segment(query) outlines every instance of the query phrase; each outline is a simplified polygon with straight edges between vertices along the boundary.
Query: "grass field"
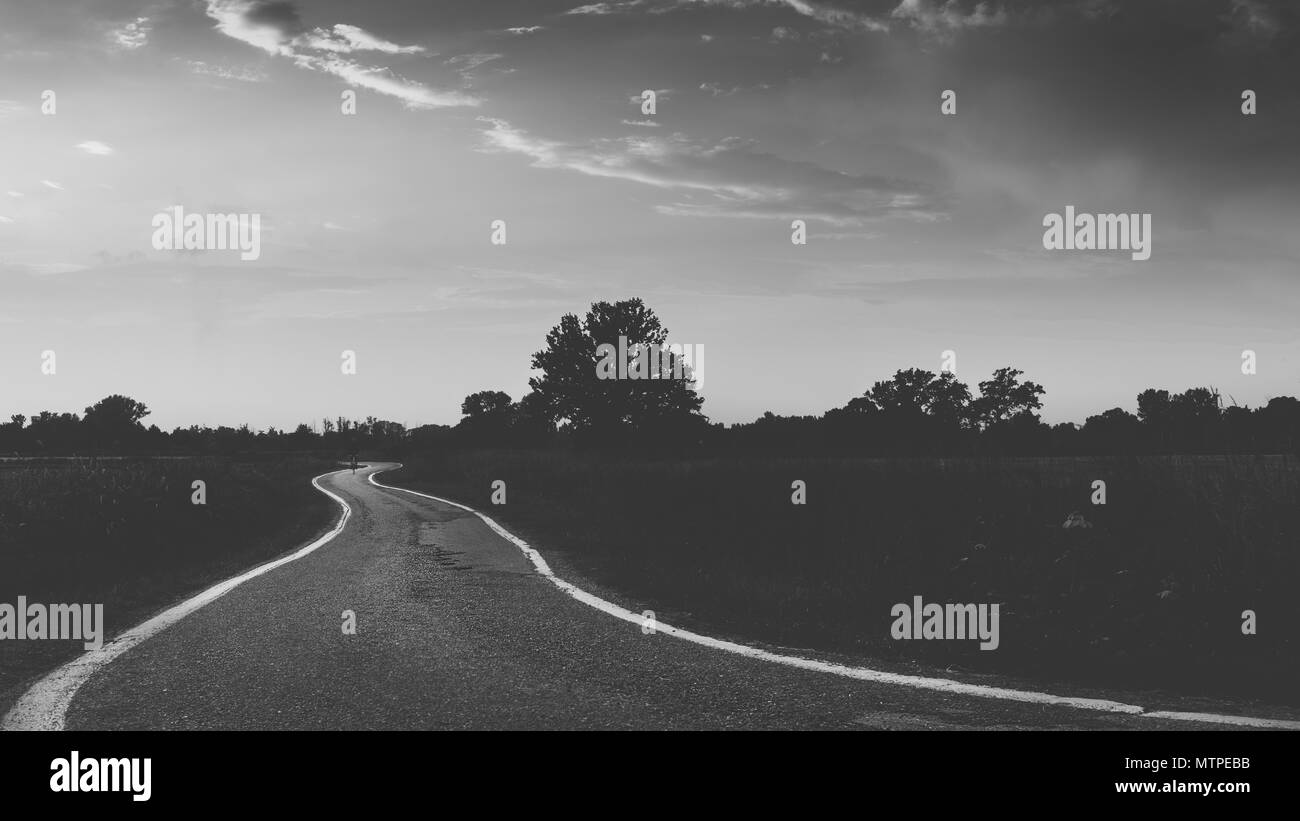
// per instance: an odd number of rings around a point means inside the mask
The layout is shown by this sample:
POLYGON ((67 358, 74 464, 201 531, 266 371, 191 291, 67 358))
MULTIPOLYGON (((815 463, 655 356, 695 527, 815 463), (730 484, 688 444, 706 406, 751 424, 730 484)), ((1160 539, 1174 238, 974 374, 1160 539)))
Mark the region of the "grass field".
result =
MULTIPOLYGON (((108 637, 210 584, 294 548, 331 528, 338 515, 337 505, 310 485, 311 477, 338 467, 324 459, 296 458, 246 462, 214 458, 0 460, 0 602, 14 604, 18 595, 40 603, 103 603, 108 637), (206 505, 191 504, 191 483, 198 478, 206 483, 206 505)), ((26 679, 82 652, 82 642, 72 641, 0 641, 0 697, 26 679)))
POLYGON ((1300 465, 1278 457, 1180 457, 1124 459, 876 460, 869 459, 622 461, 560 453, 463 452, 414 459, 384 480, 458 499, 498 518, 569 568, 661 617, 776 644, 1083 685, 1166 689, 1188 695, 1227 696, 1288 704, 1300 703, 1300 595, 1300 465), (892 640, 890 608, 917 595, 932 603, 999 603, 1001 644, 996 651, 979 651, 977 642, 892 640), (491 505, 491 482, 507 482, 507 504, 491 505), (1257 635, 1242 635, 1242 611, 1257 612, 1257 635), (807 483, 807 505, 790 503, 794 479, 807 483), (1094 480, 1106 482, 1106 504, 1092 505, 1094 480), (1078 511, 1091 527, 1062 528, 1069 514, 1078 511))

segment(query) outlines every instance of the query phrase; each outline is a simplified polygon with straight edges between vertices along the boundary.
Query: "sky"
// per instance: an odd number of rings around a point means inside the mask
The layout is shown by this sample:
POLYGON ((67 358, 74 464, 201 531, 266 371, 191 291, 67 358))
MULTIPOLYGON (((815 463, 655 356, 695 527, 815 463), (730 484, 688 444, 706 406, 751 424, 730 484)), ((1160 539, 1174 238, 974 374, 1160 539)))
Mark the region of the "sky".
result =
POLYGON ((531 356, 561 317, 598 301, 643 297, 678 343, 704 347, 703 411, 716 422, 750 421, 763 413, 820 414, 908 366, 938 371, 946 350, 971 388, 1006 364, 1046 387, 1044 420, 1074 422, 1117 405, 1133 411, 1140 390, 1211 385, 1243 406, 1300 393, 1300 6, 1263 0, 985 0, 722 0, 322 2, 272 0, 6 0, 0 7, 0 416, 81 410, 111 392, 143 400, 162 429, 193 424, 291 427, 309 419, 376 416, 410 425, 457 422, 462 398, 483 388, 525 394, 531 356), (1137 262, 1126 252, 1045 250, 1043 218, 1073 205, 1078 212, 1151 214, 1151 259, 1137 262), (178 205, 187 213, 259 214, 261 256, 242 262, 237 251, 156 250, 152 218, 178 205), (806 221, 807 244, 791 244, 792 220, 806 221), (492 221, 506 221, 506 244, 490 242, 492 221), (1242 351, 1256 352, 1257 373, 1242 374, 1242 351), (1256 114, 1242 114, 1242 90, 1255 91, 1256 114), (356 374, 342 374, 342 351, 355 351, 356 374), (642 113, 642 91, 656 91, 654 114, 642 113), (55 351, 56 373, 42 374, 43 351, 55 351), (944 91, 955 92, 955 114, 941 112, 944 91), (344 114, 345 91, 355 92, 355 114, 344 114))

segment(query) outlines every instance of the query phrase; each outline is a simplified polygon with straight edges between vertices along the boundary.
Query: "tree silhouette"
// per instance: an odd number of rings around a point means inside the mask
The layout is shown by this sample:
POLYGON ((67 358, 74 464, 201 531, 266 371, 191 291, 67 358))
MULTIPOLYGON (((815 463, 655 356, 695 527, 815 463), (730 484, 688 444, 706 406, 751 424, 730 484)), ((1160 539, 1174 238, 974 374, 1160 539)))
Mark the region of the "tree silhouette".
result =
POLYGON ((1121 449, 1130 453, 1138 447, 1143 433, 1142 424, 1136 416, 1118 407, 1087 418, 1083 427, 1084 439, 1093 451, 1103 451, 1109 449, 1121 449))
POLYGON ((1199 387, 1189 389, 1170 398, 1169 412, 1176 445, 1182 450, 1197 452, 1213 448, 1222 418, 1222 404, 1218 391, 1212 388, 1199 387))
POLYGON ((511 422, 512 412, 511 396, 501 391, 485 390, 471 394, 464 399, 461 406, 463 417, 455 429, 461 434, 474 442, 499 446, 504 445, 503 438, 511 422))
POLYGON ((547 334, 546 347, 532 356, 532 367, 542 372, 528 381, 550 418, 592 438, 612 440, 627 432, 674 436, 698 430, 707 420, 699 413, 703 400, 695 391, 692 373, 665 345, 669 334, 655 314, 640 298, 614 302, 595 302, 583 319, 569 313, 547 334), (625 349, 628 356, 616 375, 600 366, 609 364, 612 350, 622 356, 625 349), (655 363, 636 371, 636 361, 655 363), (633 373, 641 378, 625 378, 633 373))
POLYGON ((130 428, 150 413, 144 403, 119 394, 106 397, 84 411, 84 420, 93 425, 100 425, 107 428, 116 427, 130 428))
POLYGON ((1166 390, 1148 389, 1137 395, 1137 416, 1143 424, 1156 426, 1166 424, 1170 417, 1170 393, 1166 390))
POLYGON ((914 368, 897 371, 892 379, 875 383, 865 396, 876 409, 889 414, 906 416, 927 415, 959 425, 966 413, 968 404, 971 400, 969 389, 950 372, 944 372, 937 376, 930 371, 914 368))
POLYGON ((82 424, 88 433, 92 447, 97 451, 107 448, 129 447, 139 441, 144 430, 139 421, 150 413, 144 403, 119 394, 115 394, 104 398, 92 406, 85 409, 82 424))
POLYGON ((1030 381, 1020 382, 1023 371, 1008 366, 996 370, 991 379, 979 383, 980 397, 973 402, 974 418, 986 427, 1000 424, 1021 416, 1032 416, 1034 411, 1041 409, 1042 405, 1040 397, 1046 392, 1042 386, 1030 381))
POLYGON ((480 391, 466 397, 461 406, 461 411, 467 420, 478 420, 499 417, 503 418, 507 416, 511 405, 511 396, 501 391, 480 391))

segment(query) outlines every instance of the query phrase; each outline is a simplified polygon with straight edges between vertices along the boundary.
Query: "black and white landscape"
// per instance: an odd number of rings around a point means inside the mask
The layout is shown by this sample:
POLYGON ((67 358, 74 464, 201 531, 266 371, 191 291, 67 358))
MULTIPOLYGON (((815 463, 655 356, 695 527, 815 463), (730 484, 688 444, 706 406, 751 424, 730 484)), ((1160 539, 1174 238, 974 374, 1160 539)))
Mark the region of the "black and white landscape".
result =
POLYGON ((0 11, 0 662, 0 727, 7 730, 837 729, 1300 729, 1300 6, 1281 0, 704 0, 356 2, 299 0, 6 0, 0 11))

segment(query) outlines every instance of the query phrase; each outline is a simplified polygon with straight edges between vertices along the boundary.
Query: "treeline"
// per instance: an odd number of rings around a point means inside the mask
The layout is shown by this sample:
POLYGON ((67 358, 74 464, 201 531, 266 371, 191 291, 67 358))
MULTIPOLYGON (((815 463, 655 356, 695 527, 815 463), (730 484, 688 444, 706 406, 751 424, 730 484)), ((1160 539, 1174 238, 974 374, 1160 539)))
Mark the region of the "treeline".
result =
POLYGON ((668 349, 668 331, 641 299, 594 303, 584 317, 566 314, 547 335, 545 347, 531 356, 530 391, 517 401, 499 390, 481 390, 464 398, 460 423, 414 428, 368 416, 364 421, 341 418, 288 430, 193 426, 166 432, 141 422, 149 412, 145 404, 121 395, 110 396, 78 414, 43 412, 31 419, 17 414, 0 427, 0 454, 223 454, 297 452, 375 457, 453 448, 532 449, 554 447, 661 454, 754 454, 916 456, 1300 453, 1300 399, 1278 396, 1259 408, 1224 406, 1217 390, 1201 386, 1176 393, 1151 388, 1138 394, 1134 411, 1113 408, 1079 423, 1045 424, 1039 416, 1045 389, 1011 366, 1000 368, 973 390, 950 372, 935 373, 915 368, 901 370, 838 407, 819 415, 782 417, 769 412, 751 423, 726 426, 707 420, 691 367, 668 349), (627 360, 611 367, 611 350, 627 360))
MULTIPOLYGON (((912 402, 883 402, 871 392, 821 416, 783 417, 769 413, 752 423, 734 426, 728 431, 731 450, 792 453, 845 453, 886 456, 1053 456, 1196 454, 1300 454, 1300 399, 1276 396, 1263 407, 1224 406, 1215 389, 1200 387, 1177 393, 1149 388, 1137 396, 1136 413, 1117 407, 1087 418, 1084 423, 1045 424, 1034 410, 1026 409, 991 419, 978 412, 979 397, 965 406, 967 412, 912 402)), ((927 372, 900 371, 891 382, 924 378, 927 372)), ((1016 375, 1020 372, 1005 367, 994 375, 1016 375)))
MULTIPOLYGON (((1044 390, 1035 383, 1021 380, 1022 372, 1007 366, 979 385, 977 396, 950 373, 936 374, 918 369, 902 370, 845 404, 817 416, 781 416, 768 412, 753 422, 731 425, 680 426, 673 436, 639 434, 629 426, 627 439, 613 448, 675 452, 686 450, 707 454, 853 455, 876 456, 1053 456, 1197 454, 1300 454, 1300 399, 1276 396, 1262 407, 1225 406, 1214 388, 1193 388, 1180 393, 1148 388, 1136 397, 1135 413, 1117 407, 1087 418, 1084 423, 1045 424, 1038 415, 1044 390)), ((445 447, 541 447, 559 444, 590 446, 592 440, 572 425, 558 430, 527 408, 537 401, 533 393, 514 403, 505 392, 484 391, 465 398, 462 422, 453 428, 429 426, 425 443, 445 447)), ((604 436, 599 446, 609 450, 612 441, 604 436)))
POLYGON ((839 407, 818 415, 782 417, 769 412, 751 423, 728 426, 708 423, 688 366, 685 379, 672 378, 677 362, 667 353, 651 378, 607 380, 600 378, 601 353, 623 336, 629 341, 627 373, 646 348, 663 348, 669 333, 640 298, 613 303, 595 302, 583 318, 569 313, 547 335, 545 348, 532 356, 531 392, 516 402, 501 391, 482 391, 465 398, 460 425, 430 433, 441 446, 535 447, 562 441, 583 447, 674 454, 684 450, 708 454, 749 453, 903 456, 1297 453, 1300 448, 1300 400, 1277 396, 1262 408, 1225 407, 1217 390, 1201 386, 1177 393, 1151 388, 1137 395, 1135 412, 1115 407, 1078 423, 1045 424, 1039 416, 1045 389, 1011 366, 1000 368, 973 390, 950 372, 935 373, 915 368, 900 370, 839 407))
POLYGON ((324 419, 317 425, 300 424, 292 431, 269 428, 257 431, 244 424, 238 428, 189 426, 166 432, 154 425, 145 426, 142 420, 151 413, 144 403, 116 393, 85 409, 83 414, 44 411, 30 418, 18 413, 7 422, 0 424, 0 455, 40 456, 153 455, 225 455, 286 452, 343 455, 365 452, 378 455, 396 454, 405 447, 409 434, 403 425, 370 417, 364 420, 324 419))

